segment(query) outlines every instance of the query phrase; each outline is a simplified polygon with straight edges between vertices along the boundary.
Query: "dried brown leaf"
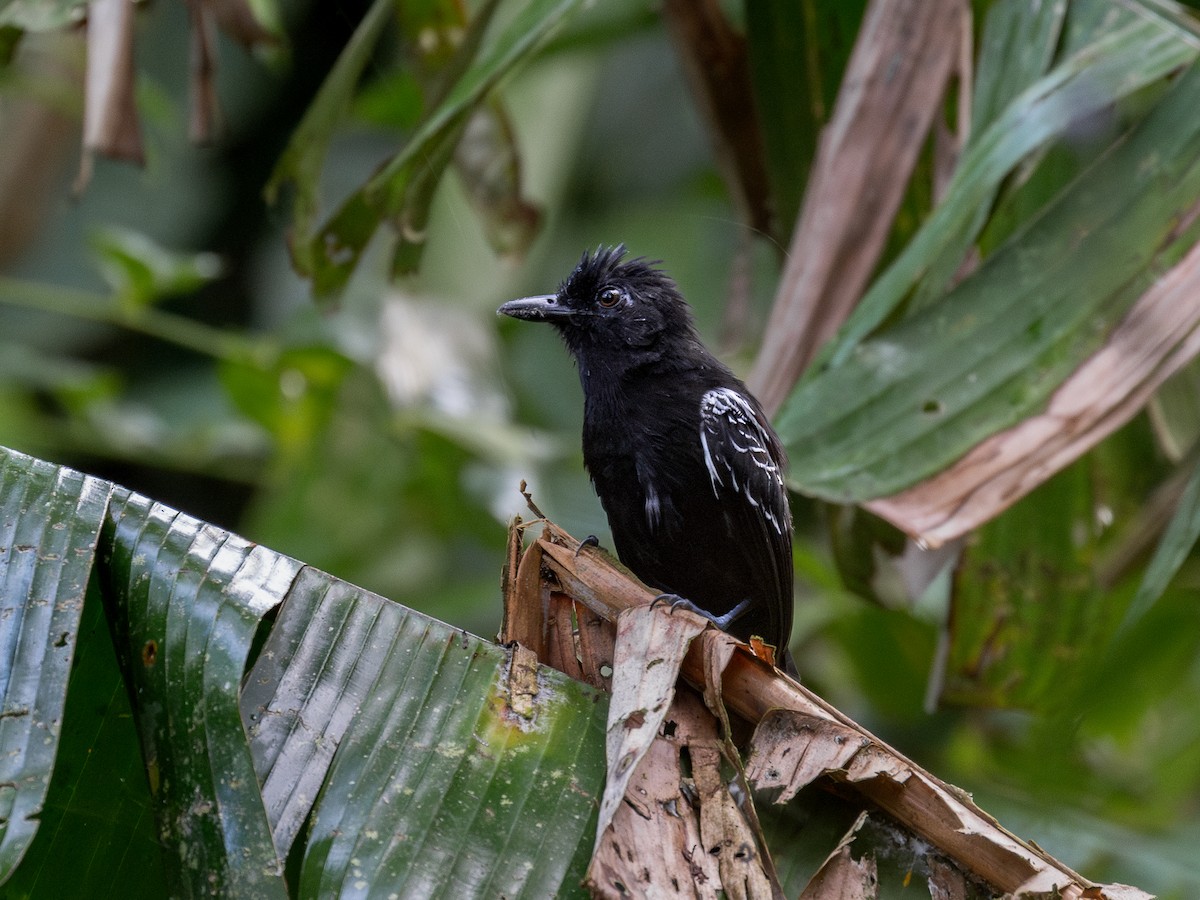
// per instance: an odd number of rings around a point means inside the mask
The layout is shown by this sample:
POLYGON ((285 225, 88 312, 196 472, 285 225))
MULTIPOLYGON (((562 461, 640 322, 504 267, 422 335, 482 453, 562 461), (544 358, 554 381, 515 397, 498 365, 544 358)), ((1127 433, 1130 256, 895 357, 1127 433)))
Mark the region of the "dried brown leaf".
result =
POLYGON ((468 200, 479 216, 489 244, 498 255, 522 258, 538 232, 542 216, 539 208, 525 197, 522 186, 521 161, 514 132, 506 109, 499 101, 493 99, 470 116, 453 151, 453 160, 468 200))
POLYGON ((580 661, 584 681, 607 692, 611 692, 615 649, 616 630, 613 624, 595 612, 580 604, 576 604, 575 610, 580 661))
POLYGON ((769 413, 775 412, 817 350, 845 320, 858 301, 878 261, 909 178, 929 130, 961 42, 963 0, 873 0, 869 4, 835 104, 832 120, 822 135, 763 344, 748 383, 769 413))
POLYGON ((656 896, 716 898, 722 888, 718 860, 706 851, 701 835, 701 811, 694 788, 684 775, 681 763, 681 752, 693 741, 716 738, 713 721, 692 693, 684 691, 677 695, 668 715, 671 727, 659 733, 638 765, 627 788, 625 797, 589 866, 588 885, 594 895, 603 897, 656 896))
MULTIPOLYGON (((781 786, 792 771, 799 772, 797 783, 808 777, 804 767, 817 763, 803 763, 803 754, 813 738, 826 752, 838 736, 854 736, 858 748, 846 762, 824 760, 820 767, 840 766, 827 776, 859 795, 864 803, 879 808, 968 873, 998 890, 1015 894, 1057 891, 1059 897, 1081 900, 1084 891, 1098 888, 1113 900, 1150 900, 1147 895, 1133 888, 1096 886, 1034 845, 1011 834, 972 802, 970 797, 917 765, 809 690, 753 655, 748 646, 734 642, 731 656, 726 645, 714 654, 706 637, 691 646, 683 660, 681 671, 687 681, 704 691, 715 677, 721 681, 718 697, 730 711, 752 725, 763 721, 775 710, 785 710, 820 722, 801 737, 801 745, 782 758, 801 757, 801 764, 774 777, 781 786)), ((599 550, 575 553, 576 540, 549 522, 540 542, 549 579, 591 610, 610 620, 627 608, 644 605, 655 595, 599 550)), ((622 838, 621 852, 632 853, 624 831, 615 831, 622 838)), ((776 738, 773 758, 780 758, 782 739, 776 738)), ((645 720, 634 716, 627 719, 641 729, 645 720)), ((619 658, 614 664, 618 673, 622 671, 619 658)))
POLYGON ((1053 394, 1045 411, 980 443, 951 467, 915 486, 893 496, 869 502, 867 508, 931 547, 962 535, 994 517, 1133 417, 1163 382, 1200 353, 1200 248, 1198 244, 1137 301, 1103 346, 1087 360, 1053 394))
POLYGON ((838 772, 845 772, 854 756, 869 745, 869 740, 856 730, 829 720, 789 710, 772 710, 758 725, 751 744, 751 752, 746 767, 746 775, 752 785, 759 789, 780 791, 775 802, 786 802, 818 777, 838 772))
POLYGON ((721 883, 728 897, 738 900, 774 896, 782 897, 782 891, 772 878, 774 867, 762 857, 756 827, 747 818, 732 795, 721 772, 721 744, 714 734, 710 740, 691 742, 690 749, 693 776, 700 801, 700 829, 705 853, 717 859, 721 883))
POLYGON ((207 4, 199 0, 189 0, 188 7, 191 22, 190 45, 190 112, 189 137, 194 143, 202 144, 210 142, 219 128, 220 110, 215 87, 216 61, 214 28, 205 12, 207 4))
POLYGON ((516 715, 527 720, 534 718, 535 699, 539 691, 538 671, 538 658, 534 652, 518 643, 513 645, 506 681, 509 708, 516 715))
POLYGON ((134 94, 134 65, 133 50, 135 5, 133 0, 92 0, 88 5, 87 32, 87 56, 84 91, 83 160, 76 184, 77 191, 86 187, 91 175, 91 154, 96 153, 109 157, 142 163, 144 159, 134 94))
POLYGON ((277 43, 278 39, 254 13, 251 3, 246 0, 190 0, 201 6, 206 18, 211 18, 221 30, 244 47, 251 48, 261 45, 269 45, 277 43))
POLYGON ((968 900, 967 884, 963 873, 957 868, 939 859, 930 859, 929 872, 927 883, 930 893, 930 900, 968 900))
POLYGON ((877 868, 874 858, 870 856, 855 861, 851 854, 851 846, 856 834, 866 820, 867 814, 863 812, 809 882, 800 896, 800 900, 873 900, 877 895, 878 881, 877 868))
POLYGON ((597 850, 637 765, 657 733, 674 697, 681 662, 693 638, 707 627, 707 620, 685 610, 677 611, 661 604, 624 610, 618 618, 606 743, 608 773, 597 826, 597 850))
POLYGON ((533 650, 540 660, 547 656, 547 612, 549 589, 543 582, 541 570, 542 548, 536 541, 522 552, 521 545, 523 530, 522 522, 518 517, 510 526, 508 536, 506 574, 502 585, 504 605, 500 637, 502 644, 516 641, 533 650))

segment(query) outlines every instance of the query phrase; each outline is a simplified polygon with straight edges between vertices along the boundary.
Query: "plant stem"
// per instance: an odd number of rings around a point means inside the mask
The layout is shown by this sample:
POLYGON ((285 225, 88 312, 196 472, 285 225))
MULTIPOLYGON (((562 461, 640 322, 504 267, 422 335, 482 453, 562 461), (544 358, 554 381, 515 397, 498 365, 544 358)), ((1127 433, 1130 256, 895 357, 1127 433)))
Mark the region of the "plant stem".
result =
POLYGON ((105 294, 17 279, 0 277, 0 303, 119 326, 217 359, 265 365, 277 355, 278 349, 274 342, 211 326, 151 307, 126 305, 105 294))

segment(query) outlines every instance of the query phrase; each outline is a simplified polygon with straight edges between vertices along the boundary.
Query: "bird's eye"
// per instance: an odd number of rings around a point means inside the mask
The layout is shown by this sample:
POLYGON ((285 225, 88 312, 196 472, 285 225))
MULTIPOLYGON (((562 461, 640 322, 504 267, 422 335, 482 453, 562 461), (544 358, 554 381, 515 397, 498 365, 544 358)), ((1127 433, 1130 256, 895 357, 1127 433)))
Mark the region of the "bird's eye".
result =
POLYGON ((598 297, 600 305, 606 308, 612 308, 618 305, 621 301, 623 297, 623 293, 619 288, 612 287, 602 290, 598 297))

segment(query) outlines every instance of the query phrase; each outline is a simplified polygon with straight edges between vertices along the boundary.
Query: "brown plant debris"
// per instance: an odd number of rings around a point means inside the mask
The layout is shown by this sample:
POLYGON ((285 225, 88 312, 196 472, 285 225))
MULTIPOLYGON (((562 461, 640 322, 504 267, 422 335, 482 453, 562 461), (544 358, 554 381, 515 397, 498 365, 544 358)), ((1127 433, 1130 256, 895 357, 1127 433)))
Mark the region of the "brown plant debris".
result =
POLYGON ((876 864, 873 857, 867 856, 857 860, 852 857, 851 848, 856 834, 866 820, 867 813, 863 812, 843 839, 825 861, 800 896, 800 900, 872 900, 877 896, 878 877, 876 864))
MULTIPOLYGON (((749 648, 687 613, 648 608, 655 595, 600 549, 580 543, 547 520, 542 535, 524 551, 507 581, 518 586, 509 602, 542 608, 543 597, 549 597, 548 616, 571 620, 571 627, 546 625, 551 654, 571 664, 564 671, 604 670, 605 656, 614 680, 614 713, 610 715, 610 759, 623 781, 611 785, 596 854, 587 883, 596 896, 715 896, 718 889, 736 897, 776 897, 779 887, 750 802, 733 803, 723 771, 740 769, 725 736, 718 740, 725 709, 755 729, 747 749, 746 780, 785 804, 807 784, 820 783, 861 800, 864 809, 878 809, 962 871, 955 873, 930 866, 930 894, 954 900, 969 877, 1014 900, 1054 896, 1060 900, 1149 900, 1149 895, 1133 887, 1095 884, 1002 827, 963 792, 926 771, 803 686, 755 656, 749 648), (623 619, 624 639, 583 641, 578 624, 587 617, 598 636, 623 619), (705 697, 709 712, 687 691, 672 693, 676 670, 705 697), (519 572, 529 559, 537 561, 538 581, 519 572), (690 770, 681 763, 685 746, 690 770)), ((814 881, 806 897, 858 896, 832 893, 823 883, 868 887, 872 872, 837 849, 814 881)))

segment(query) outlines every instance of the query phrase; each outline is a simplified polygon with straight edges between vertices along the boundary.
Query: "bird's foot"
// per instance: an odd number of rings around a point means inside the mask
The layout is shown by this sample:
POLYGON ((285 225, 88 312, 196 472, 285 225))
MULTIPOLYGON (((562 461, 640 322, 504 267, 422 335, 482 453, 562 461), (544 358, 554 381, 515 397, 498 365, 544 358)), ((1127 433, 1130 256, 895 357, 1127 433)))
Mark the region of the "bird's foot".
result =
POLYGON ((673 593, 664 593, 655 597, 651 602, 651 607, 660 602, 669 603, 672 609, 684 608, 710 621, 720 629, 724 631, 747 611, 752 601, 748 598, 743 600, 727 613, 720 615, 713 614, 699 607, 691 601, 673 593))
POLYGON ((594 547, 599 548, 600 544, 599 538, 594 534, 590 534, 578 543, 574 556, 577 558, 580 552, 586 547, 594 547))

